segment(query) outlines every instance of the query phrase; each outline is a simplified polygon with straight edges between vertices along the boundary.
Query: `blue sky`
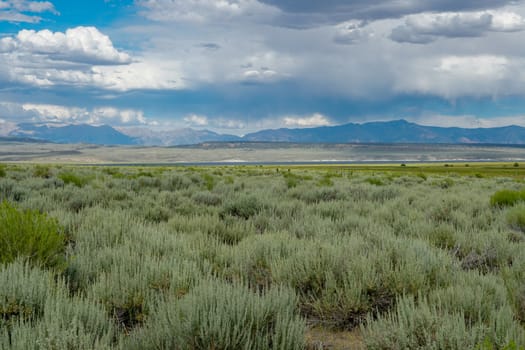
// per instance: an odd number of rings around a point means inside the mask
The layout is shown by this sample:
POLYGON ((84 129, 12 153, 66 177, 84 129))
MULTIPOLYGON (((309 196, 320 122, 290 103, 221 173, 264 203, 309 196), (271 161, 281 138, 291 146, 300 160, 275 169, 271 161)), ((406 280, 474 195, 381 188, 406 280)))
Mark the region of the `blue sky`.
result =
POLYGON ((525 126, 525 48, 522 44, 525 40, 525 2, 505 0, 426 1, 360 0, 102 0, 53 1, 0 0, 0 134, 10 132, 19 122, 108 124, 123 129, 145 128, 163 130, 190 127, 242 135, 263 128, 302 127, 383 120, 403 119, 429 125, 472 127, 485 127, 515 124, 525 126))

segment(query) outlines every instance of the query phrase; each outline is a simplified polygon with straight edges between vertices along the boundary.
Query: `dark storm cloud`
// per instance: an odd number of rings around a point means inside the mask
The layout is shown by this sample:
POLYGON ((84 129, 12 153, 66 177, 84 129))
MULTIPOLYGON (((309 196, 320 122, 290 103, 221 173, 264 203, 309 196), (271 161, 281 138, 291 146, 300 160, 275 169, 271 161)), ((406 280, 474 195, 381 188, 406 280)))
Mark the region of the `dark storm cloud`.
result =
POLYGON ((203 43, 197 46, 208 50, 215 51, 221 48, 221 46, 215 43, 203 43))
POLYGON ((306 27, 330 23, 339 23, 349 19, 372 20, 398 18, 407 15, 425 12, 443 12, 468 11, 492 9, 523 2, 508 0, 467 0, 463 1, 453 0, 431 0, 427 1, 417 0, 398 1, 394 0, 312 0, 259 0, 260 2, 277 7, 284 12, 282 20, 284 25, 295 27, 306 27))

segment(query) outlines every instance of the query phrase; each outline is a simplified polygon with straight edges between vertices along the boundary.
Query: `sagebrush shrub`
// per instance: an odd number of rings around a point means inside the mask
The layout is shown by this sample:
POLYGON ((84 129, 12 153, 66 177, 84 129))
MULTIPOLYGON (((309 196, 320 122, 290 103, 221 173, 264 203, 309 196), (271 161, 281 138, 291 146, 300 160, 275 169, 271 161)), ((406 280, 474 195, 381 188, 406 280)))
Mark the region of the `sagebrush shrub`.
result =
POLYGON ((147 322, 144 328, 133 335, 128 341, 129 349, 179 349, 183 350, 204 349, 226 350, 231 349, 261 350, 276 349, 298 350, 304 348, 305 322, 296 314, 295 307, 296 301, 294 293, 288 290, 272 289, 262 296, 240 285, 232 285, 220 282, 207 281, 196 286, 190 293, 177 302, 160 302, 155 314, 147 322))
POLYGON ((38 264, 57 267, 62 264, 64 260, 65 238, 62 230, 57 221, 37 211, 29 210, 22 210, 17 208, 6 201, 0 203, 0 263, 8 263, 13 261, 17 258, 26 259, 38 264))
POLYGON ((513 208, 508 212, 507 217, 507 221, 510 226, 514 229, 523 232, 525 232, 525 205, 520 205, 519 207, 513 208))
POLYGON ((28 320, 37 319, 42 316, 46 300, 59 292, 64 290, 64 286, 59 284, 55 283, 52 273, 44 271, 39 268, 34 268, 20 261, 17 261, 7 265, 0 266, 0 330, 3 326, 12 325, 22 320, 28 320))
POLYGON ((263 205, 257 197, 253 196, 243 196, 239 198, 230 202, 226 203, 221 213, 222 216, 228 215, 244 219, 248 219, 253 216, 257 214, 263 209, 263 205))

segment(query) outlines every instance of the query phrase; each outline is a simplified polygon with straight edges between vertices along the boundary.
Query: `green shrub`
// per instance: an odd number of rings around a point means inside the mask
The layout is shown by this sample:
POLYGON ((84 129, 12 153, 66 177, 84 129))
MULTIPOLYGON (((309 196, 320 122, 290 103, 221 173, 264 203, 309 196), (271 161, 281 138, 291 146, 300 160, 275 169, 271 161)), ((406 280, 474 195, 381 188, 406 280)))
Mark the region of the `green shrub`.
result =
POLYGON ((384 184, 384 183, 381 179, 377 178, 367 178, 365 181, 370 184, 372 185, 379 186, 383 186, 384 184))
POLYGON ((51 169, 49 166, 43 165, 36 165, 33 170, 33 176, 36 177, 45 178, 49 178, 52 176, 51 169))
POLYGON ((65 184, 71 184, 78 187, 82 187, 86 185, 88 181, 87 179, 76 174, 70 171, 66 171, 68 172, 63 172, 58 175, 58 178, 62 180, 65 184))
POLYGON ((62 230, 57 221, 42 214, 37 211, 27 210, 20 210, 5 201, 0 206, 0 263, 8 263, 19 257, 46 266, 60 266, 64 261, 65 239, 62 230))
POLYGON ((502 190, 497 192, 491 196, 490 201, 491 205, 495 207, 503 207, 515 205, 517 203, 525 200, 525 191, 502 190))
POLYGON ((6 168, 5 166, 0 164, 0 178, 6 177, 7 173, 6 172, 6 168))
POLYGON ((297 186, 299 182, 300 178, 300 177, 292 173, 283 173, 283 177, 285 178, 285 181, 287 188, 293 188, 297 186))
POLYGON ((215 178, 211 175, 207 173, 204 173, 202 176, 203 179, 205 184, 206 189, 209 191, 213 190, 213 189, 215 185, 215 178))
POLYGON ((326 174, 318 181, 318 185, 321 186, 330 187, 334 185, 334 184, 331 178, 330 174, 326 174))
POLYGON ((427 175, 421 172, 416 175, 416 176, 420 178, 425 181, 427 180, 427 175))

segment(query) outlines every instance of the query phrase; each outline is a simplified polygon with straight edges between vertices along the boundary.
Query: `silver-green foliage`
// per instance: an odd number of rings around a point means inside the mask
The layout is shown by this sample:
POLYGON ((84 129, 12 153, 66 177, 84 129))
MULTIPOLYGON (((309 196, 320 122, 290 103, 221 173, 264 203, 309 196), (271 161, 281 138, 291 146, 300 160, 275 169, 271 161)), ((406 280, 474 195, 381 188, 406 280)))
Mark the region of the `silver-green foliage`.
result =
POLYGON ((62 168, 49 166, 43 176, 31 166, 8 167, 0 183, 0 198, 15 202, 21 213, 28 208, 32 213, 55 218, 64 232, 66 269, 46 270, 17 261, 0 266, 0 303, 1 307, 0 349, 110 349, 241 349, 246 348, 303 349, 305 322, 344 331, 361 326, 365 343, 372 349, 455 349, 476 348, 499 349, 511 344, 524 346, 525 294, 525 236, 521 229, 522 203, 507 207, 491 204, 491 195, 502 189, 521 191, 523 185, 511 179, 428 175, 396 175, 375 171, 366 173, 307 169, 280 170, 254 167, 192 168, 62 168), (67 184, 56 176, 70 174, 67 184), (86 180, 74 186, 74 178, 86 180))
POLYGON ((126 341, 130 349, 215 349, 219 350, 236 349, 256 350, 273 349, 287 350, 302 349, 304 345, 305 322, 297 315, 295 307, 296 299, 292 291, 279 288, 272 289, 264 294, 258 294, 240 285, 233 285, 209 280, 200 284, 181 300, 170 299, 159 301, 156 311, 143 329, 135 333, 126 341))

